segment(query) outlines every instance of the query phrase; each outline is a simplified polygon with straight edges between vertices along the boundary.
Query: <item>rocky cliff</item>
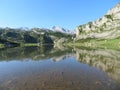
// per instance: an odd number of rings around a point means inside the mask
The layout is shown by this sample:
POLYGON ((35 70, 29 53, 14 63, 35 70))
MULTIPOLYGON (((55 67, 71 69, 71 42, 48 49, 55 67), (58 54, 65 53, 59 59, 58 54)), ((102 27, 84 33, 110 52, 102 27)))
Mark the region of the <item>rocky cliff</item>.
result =
POLYGON ((101 18, 99 18, 99 19, 92 22, 88 22, 87 24, 81 25, 76 28, 76 38, 79 39, 93 38, 104 39, 112 39, 120 37, 120 3, 119 3, 111 9, 101 18))

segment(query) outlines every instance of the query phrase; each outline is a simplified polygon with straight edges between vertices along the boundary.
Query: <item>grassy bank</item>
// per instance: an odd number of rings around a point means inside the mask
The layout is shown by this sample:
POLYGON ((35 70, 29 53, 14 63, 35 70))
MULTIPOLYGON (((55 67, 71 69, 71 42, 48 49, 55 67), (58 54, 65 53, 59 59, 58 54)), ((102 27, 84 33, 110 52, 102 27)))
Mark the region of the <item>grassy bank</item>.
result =
POLYGON ((91 39, 84 39, 73 42, 71 42, 64 45, 70 46, 81 47, 95 48, 102 48, 111 49, 120 50, 120 38, 118 38, 116 39, 103 40, 91 39))
POLYGON ((24 47, 35 46, 44 46, 47 45, 45 46, 50 45, 54 45, 52 44, 44 44, 32 43, 27 43, 19 45, 22 47, 26 46, 24 47))
MULTIPOLYGON (((36 46, 34 47, 38 46, 51 45, 53 44, 44 44, 32 43, 22 43, 21 42, 20 47, 29 47, 36 46)), ((0 48, 9 48, 3 44, 0 44, 0 48)), ((17 47, 16 45, 15 47, 17 47)))
POLYGON ((38 46, 38 43, 27 43, 19 45, 23 47, 26 46, 26 47, 29 46, 27 47, 32 46, 38 46))
POLYGON ((0 44, 0 48, 4 48, 5 47, 4 44, 0 44))

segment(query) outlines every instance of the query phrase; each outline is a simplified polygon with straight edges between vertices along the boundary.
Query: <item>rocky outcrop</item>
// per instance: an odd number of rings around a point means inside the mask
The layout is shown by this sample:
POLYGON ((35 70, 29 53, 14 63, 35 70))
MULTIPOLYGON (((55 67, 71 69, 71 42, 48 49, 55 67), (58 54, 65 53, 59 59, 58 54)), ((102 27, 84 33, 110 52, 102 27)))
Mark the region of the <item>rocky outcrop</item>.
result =
POLYGON ((109 10, 103 17, 98 19, 98 20, 91 22, 86 23, 88 24, 81 25, 76 28, 76 38, 79 39, 93 38, 106 39, 112 39, 120 37, 120 3, 118 3, 115 7, 109 10))

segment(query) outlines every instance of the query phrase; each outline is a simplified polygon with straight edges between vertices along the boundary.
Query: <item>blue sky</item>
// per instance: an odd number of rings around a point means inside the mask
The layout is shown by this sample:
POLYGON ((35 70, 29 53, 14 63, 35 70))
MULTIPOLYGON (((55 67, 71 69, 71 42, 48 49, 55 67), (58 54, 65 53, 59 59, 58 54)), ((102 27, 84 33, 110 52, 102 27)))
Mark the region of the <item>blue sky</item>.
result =
POLYGON ((27 27, 31 28, 33 27, 46 28, 50 28, 53 26, 60 26, 69 29, 73 29, 77 26, 97 19, 103 16, 108 10, 116 5, 119 1, 120 0, 0 0, 0 27, 12 27, 16 28, 23 27, 27 27))

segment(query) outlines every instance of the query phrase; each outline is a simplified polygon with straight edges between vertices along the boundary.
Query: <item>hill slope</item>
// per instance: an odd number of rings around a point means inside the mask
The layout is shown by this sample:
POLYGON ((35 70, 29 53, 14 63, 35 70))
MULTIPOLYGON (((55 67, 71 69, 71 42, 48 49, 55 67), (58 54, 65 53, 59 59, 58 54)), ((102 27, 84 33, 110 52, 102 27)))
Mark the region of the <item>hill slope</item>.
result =
POLYGON ((76 38, 77 40, 80 39, 94 38, 101 39, 112 39, 119 38, 120 36, 120 3, 118 3, 118 4, 107 12, 103 17, 98 19, 98 20, 91 22, 86 23, 88 24, 81 25, 76 28, 77 32, 76 30, 76 38))
POLYGON ((52 44, 62 38, 67 39, 71 38, 72 36, 72 35, 59 32, 55 32, 50 30, 46 30, 38 28, 34 28, 27 30, 22 29, 21 31, 21 29, 5 28, 0 28, 0 39, 1 39, 0 44, 5 44, 2 42, 1 41, 6 40, 7 42, 23 44, 29 43, 33 43, 46 44, 52 44))

